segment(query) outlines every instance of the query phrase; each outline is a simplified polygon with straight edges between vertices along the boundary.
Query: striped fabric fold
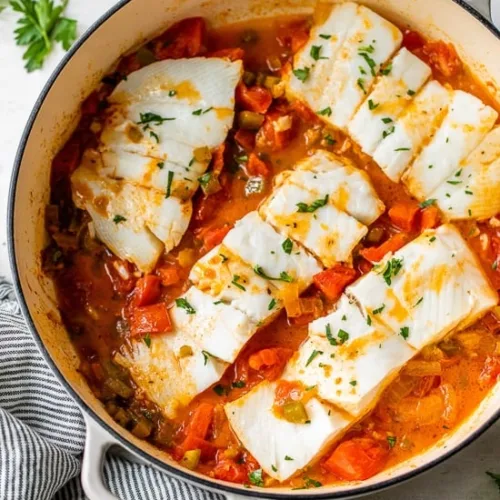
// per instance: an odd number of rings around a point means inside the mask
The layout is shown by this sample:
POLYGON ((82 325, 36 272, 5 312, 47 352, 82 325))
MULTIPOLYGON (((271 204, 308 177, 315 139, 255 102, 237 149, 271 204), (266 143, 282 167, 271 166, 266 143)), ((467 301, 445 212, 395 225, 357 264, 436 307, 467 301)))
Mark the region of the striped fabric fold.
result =
MULTIPOLYGON (((85 500, 79 477, 85 437, 85 426, 80 411, 45 363, 21 315, 19 306, 15 299, 11 284, 0 281, 0 500, 85 500)), ((110 490, 122 500, 223 500, 222 496, 207 492, 172 478, 149 467, 131 463, 120 457, 110 456, 105 465, 104 476, 110 490)))

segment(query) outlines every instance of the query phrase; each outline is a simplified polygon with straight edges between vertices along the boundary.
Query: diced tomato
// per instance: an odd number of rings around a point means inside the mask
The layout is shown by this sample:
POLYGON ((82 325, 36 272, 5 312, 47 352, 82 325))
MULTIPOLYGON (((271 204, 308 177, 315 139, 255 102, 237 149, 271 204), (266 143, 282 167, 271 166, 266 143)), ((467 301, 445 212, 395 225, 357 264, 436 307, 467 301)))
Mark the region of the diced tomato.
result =
POLYGON ((81 111, 82 115, 95 115, 99 111, 100 103, 100 98, 99 93, 95 91, 88 96, 83 103, 81 107, 81 111))
POLYGON ((200 457, 202 461, 206 461, 211 460, 216 456, 217 448, 213 444, 204 439, 197 437, 193 435, 189 435, 181 444, 174 449, 174 453, 175 457, 179 460, 183 457, 185 452, 191 450, 200 449, 201 453, 200 457))
POLYGON ((255 176, 261 176, 266 177, 270 175, 271 171, 268 165, 262 160, 254 153, 250 153, 246 168, 249 174, 255 176))
POLYGON ((236 101, 243 109, 262 114, 266 113, 271 105, 273 99, 270 91, 263 87, 255 85, 248 88, 243 82, 240 82, 236 89, 236 101))
POLYGON ((127 294, 132 291, 135 286, 136 280, 133 276, 133 265, 127 261, 123 261, 113 257, 105 262, 105 270, 112 283, 113 289, 117 294, 122 296, 127 294))
POLYGON ((206 56, 211 57, 226 58, 233 61, 244 59, 245 55, 244 49, 237 47, 233 47, 235 48, 231 48, 221 49, 210 53, 206 56))
POLYGON ((308 23, 303 21, 301 21, 292 23, 282 30, 278 36, 277 39, 281 46, 289 48, 294 55, 298 51, 308 42, 310 29, 308 23))
POLYGON ((212 171, 214 175, 219 176, 222 171, 224 167, 224 157, 226 146, 225 142, 217 147, 213 154, 211 163, 212 165, 212 171))
POLYGON ((382 445, 381 443, 370 438, 354 438, 340 444, 328 459, 323 464, 326 469, 342 479, 351 481, 358 480, 365 480, 373 476, 382 470, 388 458, 389 452, 388 446, 382 445))
POLYGON ((179 282, 181 278, 179 274, 179 270, 176 265, 164 265, 156 270, 156 274, 160 277, 161 283, 164 287, 170 286, 179 282))
POLYGON ((146 306, 151 304, 157 301, 160 295, 160 285, 161 281, 159 277, 152 275, 146 275, 137 281, 133 294, 133 306, 138 307, 146 306))
POLYGON ((428 395, 431 390, 439 386, 441 378, 440 376, 425 376, 423 377, 419 377, 419 380, 414 390, 413 391, 413 395, 419 398, 422 398, 428 395))
POLYGON ((292 349, 275 347, 277 348, 266 348, 254 353, 249 357, 248 364, 254 370, 262 372, 262 373, 267 380, 276 380, 281 374, 285 365, 293 353, 292 349))
POLYGON ((496 333, 500 331, 500 321, 496 314, 490 313, 488 313, 483 317, 481 321, 491 333, 496 333))
POLYGON ((488 386, 494 384, 500 376, 500 357, 496 356, 489 356, 486 360, 482 371, 479 378, 480 384, 484 386, 488 386))
POLYGON ((158 303, 152 305, 134 308, 131 315, 130 321, 131 335, 134 336, 144 335, 148 333, 162 333, 172 331, 172 325, 169 314, 165 303, 158 303))
POLYGON ((188 58, 197 56, 205 52, 204 44, 206 32, 206 25, 204 19, 199 17, 195 17, 182 20, 171 27, 154 42, 154 51, 155 55, 158 60, 171 59, 188 58))
POLYGON ((321 121, 316 113, 313 111, 305 104, 301 101, 297 100, 292 103, 291 107, 298 117, 303 121, 309 124, 312 123, 320 123, 321 121))
POLYGON ((303 394, 304 388, 300 382, 296 381, 279 380, 276 387, 275 392, 275 405, 282 405, 288 401, 293 400, 297 401, 301 399, 303 394))
POLYGON ((231 229, 231 225, 227 224, 222 225, 224 226, 214 227, 209 227, 205 228, 198 233, 198 236, 203 242, 202 252, 208 252, 213 248, 221 243, 224 238, 231 229))
POLYGON ((366 274, 372 270, 373 266, 373 264, 367 260, 363 258, 359 260, 358 265, 358 269, 361 274, 362 275, 366 274))
POLYGON ((425 43, 424 39, 418 32, 410 30, 405 30, 403 37, 402 45, 410 51, 415 51, 413 50, 419 49, 423 47, 425 43))
POLYGON ((241 381, 247 383, 249 376, 249 367, 248 362, 246 359, 239 357, 234 365, 233 372, 234 370, 233 382, 241 381))
POLYGON ((239 129, 236 133, 234 137, 237 143, 241 146, 248 151, 254 149, 255 145, 255 133, 249 130, 239 129))
POLYGON ((344 289, 358 277, 358 272, 354 269, 340 264, 317 274, 313 277, 313 281, 316 287, 320 289, 329 300, 336 300, 342 293, 344 289))
POLYGON ((421 231, 428 229, 431 229, 437 227, 439 223, 440 217, 439 209, 435 205, 431 205, 422 210, 421 215, 420 225, 421 231))
POLYGON ((185 431, 186 436, 195 436, 204 440, 206 437, 214 415, 214 406, 209 403, 201 403, 193 412, 187 425, 185 431))
POLYGON ((360 255, 371 262, 380 262, 387 253, 396 251, 403 247, 409 240, 408 236, 403 233, 397 233, 390 238, 379 246, 377 247, 372 247, 363 249, 360 251, 360 255))
POLYGON ((295 133, 295 115, 292 113, 283 113, 278 110, 272 110, 267 114, 263 124, 257 133, 256 140, 257 145, 262 148, 267 148, 273 151, 280 151, 286 148, 293 137, 295 133))
POLYGON ((248 470, 245 464, 236 463, 236 461, 227 457, 222 459, 218 459, 216 464, 213 469, 214 477, 217 479, 235 483, 244 483, 248 482, 248 470))
POLYGON ((222 190, 218 192, 209 196, 197 196, 194 201, 194 220, 198 222, 206 222, 212 218, 212 217, 225 200, 226 196, 225 192, 222 190))
POLYGON ((459 74, 462 70, 462 63, 453 45, 442 41, 437 41, 435 42, 427 42, 423 48, 423 53, 428 59, 430 65, 444 76, 448 78, 459 74))
POLYGON ((400 229, 407 232, 411 232, 415 230, 415 226, 416 218, 419 212, 419 206, 416 202, 410 201, 396 202, 390 209, 388 213, 390 219, 395 226, 400 229))

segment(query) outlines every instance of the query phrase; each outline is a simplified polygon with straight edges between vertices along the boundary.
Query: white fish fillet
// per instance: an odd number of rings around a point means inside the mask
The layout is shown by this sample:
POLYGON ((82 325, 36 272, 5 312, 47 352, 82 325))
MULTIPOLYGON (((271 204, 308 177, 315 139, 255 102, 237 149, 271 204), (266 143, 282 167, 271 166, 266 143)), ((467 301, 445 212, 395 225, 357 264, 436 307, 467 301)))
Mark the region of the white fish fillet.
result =
POLYGON ((403 174, 413 159, 419 154, 424 143, 435 133, 447 111, 452 93, 436 81, 432 80, 425 85, 395 123, 395 131, 380 143, 374 153, 373 158, 391 180, 395 182, 399 182, 403 174))
POLYGON ((246 449, 250 451, 266 473, 280 481, 284 481, 322 454, 334 440, 342 435, 352 422, 349 417, 337 411, 332 407, 315 398, 311 399, 305 406, 310 424, 293 424, 276 415, 273 410, 276 384, 265 381, 253 388, 249 393, 238 399, 225 405, 225 412, 233 430, 246 449))
POLYGON ((312 282, 312 277, 323 269, 316 260, 301 248, 296 245, 290 255, 283 250, 283 244, 287 238, 279 234, 267 223, 260 218, 257 212, 251 212, 237 222, 235 226, 226 236, 222 243, 232 252, 237 255, 253 268, 259 268, 267 276, 273 278, 273 284, 280 289, 287 285, 287 280, 279 279, 284 273, 299 285, 299 290, 303 292, 312 282))
POLYGON ((475 148, 492 128, 498 116, 496 111, 483 103, 476 97, 462 91, 454 91, 448 113, 440 127, 430 142, 423 150, 403 177, 403 181, 413 196, 420 200, 430 198, 435 189, 454 173, 458 169, 459 165, 475 148))
POLYGON ((458 169, 442 184, 434 192, 432 197, 436 199, 439 206, 448 219, 467 219, 471 218, 480 220, 489 218, 500 213, 500 127, 495 127, 467 158, 460 164, 458 169))
POLYGON ((282 304, 278 297, 277 290, 272 283, 258 276, 250 266, 244 262, 223 245, 218 245, 195 264, 190 273, 190 280, 198 289, 212 296, 214 301, 222 301, 245 313, 254 323, 263 324, 274 316, 282 308, 282 304))
POLYGON ((327 316, 314 321, 308 326, 310 335, 287 365, 283 378, 302 382, 306 387, 315 386, 320 398, 341 408, 355 417, 359 417, 367 413, 373 406, 381 393, 393 379, 402 367, 416 352, 397 334, 373 322, 369 325, 356 304, 350 303, 347 297, 343 296, 338 305, 337 310, 327 316))
POLYGON ((366 233, 368 229, 352 217, 341 211, 329 200, 327 195, 323 198, 318 198, 316 194, 294 184, 286 182, 280 186, 274 189, 273 193, 265 203, 259 209, 260 214, 281 233, 300 243, 307 249, 318 257, 325 267, 330 267, 339 262, 350 260, 352 251, 366 233), (311 212, 306 211, 320 202, 324 205, 311 212), (298 211, 305 206, 303 213, 298 211))
POLYGON ((97 235, 116 255, 123 259, 132 261, 144 272, 151 271, 162 251, 169 251, 178 244, 188 226, 192 209, 191 202, 172 197, 166 198, 164 194, 157 191, 98 176, 94 171, 80 166, 73 174, 71 178, 74 202, 76 206, 89 212, 93 220, 97 235))
POLYGON ((373 155, 378 145, 394 133, 397 126, 396 121, 411 102, 414 97, 432 73, 430 67, 403 47, 392 60, 392 67, 390 73, 379 78, 376 82, 366 101, 362 104, 348 126, 348 131, 351 136, 361 147, 364 153, 373 155))
POLYGON ((230 363, 234 362, 239 352, 256 330, 258 326, 253 322, 242 312, 231 305, 216 300, 210 295, 199 290, 195 287, 192 287, 176 301, 174 305, 170 310, 170 315, 175 328, 191 338, 209 355, 230 363))
POLYGON ((357 168, 346 159, 324 150, 316 150, 313 155, 305 158, 296 164, 294 170, 282 172, 276 179, 276 186, 288 182, 306 189, 314 193, 317 198, 323 198, 328 194, 330 199, 338 209, 347 213, 366 226, 370 225, 384 212, 385 206, 378 196, 367 173, 357 168))
POLYGON ((131 351, 125 351, 115 357, 115 361, 128 368, 136 384, 145 392, 149 399, 158 405, 167 418, 174 418, 179 410, 188 405, 195 396, 219 380, 229 365, 209 356, 204 355, 202 351, 192 339, 180 332, 173 332, 168 334, 158 335, 151 335, 149 348, 143 340, 132 341, 131 351), (192 355, 183 356, 179 350, 184 346, 191 348, 192 355))
MULTIPOLYGON (((330 58, 322 63, 319 71, 313 71, 317 61, 307 61, 303 55, 296 56, 294 67, 294 73, 290 74, 288 87, 290 94, 308 103, 313 110, 318 111, 326 122, 339 128, 344 129, 369 91, 379 69, 400 46, 402 35, 399 29, 366 7, 357 4, 354 21, 352 21, 352 4, 348 3, 345 7, 332 9, 330 17, 323 23, 315 28, 314 34, 319 34, 328 29, 333 29, 333 37, 339 37, 338 44, 335 38, 329 40, 330 50, 325 49, 325 54, 331 53, 330 58), (312 81, 308 84, 311 73, 311 66, 313 69, 312 81), (310 75, 302 82, 304 75, 301 71, 310 75), (297 64, 312 64, 300 68, 297 64), (339 14, 338 22, 334 19, 339 14), (344 30, 348 27, 347 34, 344 30)), ((303 53, 312 49, 309 43, 302 51, 303 53)), ((319 56, 323 56, 321 50, 319 56)))

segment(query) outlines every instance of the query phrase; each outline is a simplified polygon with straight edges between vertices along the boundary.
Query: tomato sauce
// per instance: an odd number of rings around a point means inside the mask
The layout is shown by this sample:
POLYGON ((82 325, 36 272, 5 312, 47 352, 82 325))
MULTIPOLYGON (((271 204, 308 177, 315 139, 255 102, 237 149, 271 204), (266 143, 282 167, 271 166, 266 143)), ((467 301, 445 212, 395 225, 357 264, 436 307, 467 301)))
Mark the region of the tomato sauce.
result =
MULTIPOLYGON (((114 355, 129 342, 134 301, 142 301, 136 286, 140 275, 131 263, 120 261, 88 233, 89 216, 73 207, 68 177, 77 166, 84 149, 97 143, 98 127, 107 96, 122 76, 145 65, 137 53, 122 59, 116 73, 105 78, 100 89, 90 96, 82 107, 82 119, 72 138, 54 160, 51 179, 51 204, 47 210, 47 229, 53 239, 43 255, 45 269, 55 281, 62 318, 81 357, 81 370, 97 397, 101 399, 112 416, 135 434, 171 452, 175 458, 207 475, 243 484, 259 466, 232 434, 222 408, 224 403, 240 397, 263 379, 277 376, 272 370, 251 368, 250 355, 268 347, 296 351, 307 335, 307 323, 315 317, 288 318, 285 309, 276 320, 256 333, 218 383, 195 398, 172 422, 165 419, 157 406, 143 397, 125 369, 112 362, 114 355), (194 436, 193 418, 204 431, 194 436), (189 454, 190 446, 200 450, 201 458, 189 454)), ((421 352, 416 359, 426 361, 440 360, 441 374, 432 376, 410 376, 404 371, 386 390, 376 408, 360 422, 316 464, 284 485, 299 488, 363 478, 418 454, 454 429, 478 406, 500 374, 500 328, 495 315, 490 314, 472 328, 421 352), (337 472, 346 455, 367 464, 364 471, 337 472)), ((366 171, 388 211, 376 222, 354 255, 354 268, 363 274, 372 267, 362 256, 364 248, 376 247, 402 231, 387 212, 398 203, 404 207, 416 205, 402 185, 391 182, 373 161, 340 132, 326 129, 312 114, 280 97, 275 98, 266 118, 287 113, 293 115, 293 134, 288 137, 266 136, 265 123, 259 132, 239 134, 237 125, 230 133, 220 157, 222 169, 218 178, 223 189, 206 197, 200 192, 195 196, 192 222, 180 245, 159 263, 150 289, 155 303, 170 303, 189 287, 187 279, 191 266, 223 237, 233 223, 257 207, 270 192, 274 175, 291 167, 311 149, 319 146, 350 159, 357 167, 366 171), (252 154, 258 154, 255 166, 264 177, 264 188, 261 193, 245 194, 252 154)), ((147 45, 144 50, 154 58, 190 55, 238 47, 244 50, 244 68, 254 78, 260 75, 279 77, 295 51, 306 41, 311 18, 284 17, 275 19, 257 20, 205 32, 203 20, 188 21, 147 45)), ((419 34, 407 31, 403 44, 432 66, 434 79, 467 91, 492 104, 492 100, 459 60, 453 48, 441 42, 427 43, 419 34)), ((500 220, 498 224, 469 222, 459 223, 460 230, 479 256, 493 285, 500 289, 500 271, 496 265, 500 248, 500 220)), ((304 295, 321 301, 326 311, 334 299, 313 285, 304 295)), ((406 229, 406 242, 418 235, 422 209, 415 209, 416 223, 406 229)), ((277 485, 273 479, 264 477, 265 486, 277 485)))

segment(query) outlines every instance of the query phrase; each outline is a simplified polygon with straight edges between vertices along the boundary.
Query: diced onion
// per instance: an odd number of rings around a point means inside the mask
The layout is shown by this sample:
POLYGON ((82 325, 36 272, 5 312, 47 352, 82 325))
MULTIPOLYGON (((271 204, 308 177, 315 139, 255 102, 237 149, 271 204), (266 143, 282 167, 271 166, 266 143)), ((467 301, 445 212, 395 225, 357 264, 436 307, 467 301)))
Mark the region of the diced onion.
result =
POLYGON ((421 377, 441 375, 441 364, 437 361, 411 360, 406 364, 404 371, 406 375, 414 377, 421 377))

